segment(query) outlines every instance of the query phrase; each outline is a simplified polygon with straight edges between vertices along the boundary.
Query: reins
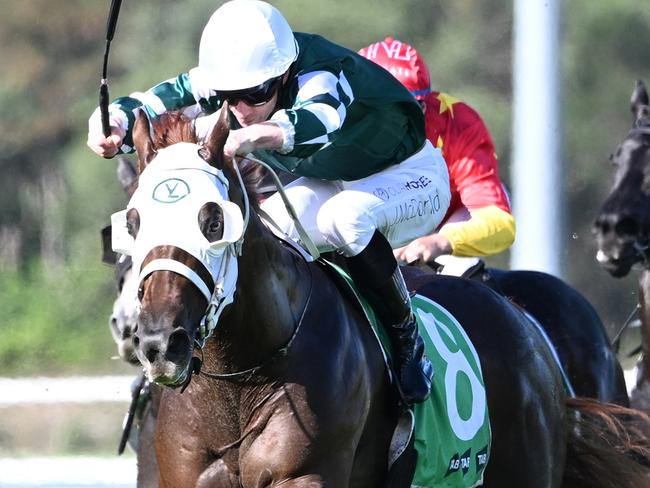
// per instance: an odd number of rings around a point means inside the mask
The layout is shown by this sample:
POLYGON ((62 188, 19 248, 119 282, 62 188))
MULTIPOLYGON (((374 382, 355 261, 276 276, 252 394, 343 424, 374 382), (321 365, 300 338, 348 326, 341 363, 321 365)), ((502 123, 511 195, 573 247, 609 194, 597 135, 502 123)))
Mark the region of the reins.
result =
POLYGON ((618 348, 617 344, 620 340, 622 334, 629 326, 633 319, 637 314, 640 308, 640 304, 637 303, 623 324, 613 338, 611 342, 614 347, 618 348))
MULTIPOLYGON (((287 342, 281 347, 275 350, 271 356, 259 364, 248 369, 231 373, 220 373, 201 370, 199 364, 199 371, 195 373, 202 375, 212 379, 226 380, 231 381, 237 380, 245 376, 251 377, 258 372, 268 367, 276 362, 280 359, 287 356, 299 333, 311 300, 313 289, 313 272, 308 262, 304 261, 310 274, 310 283, 309 292, 299 319, 297 324, 287 342)), ((202 364, 203 358, 203 348, 198 348, 202 358, 198 359, 202 364)))
MULTIPOLYGON (((319 258, 320 253, 313 241, 306 232, 284 190, 284 186, 274 169, 266 163, 249 154, 245 157, 250 161, 254 162, 266 168, 273 179, 278 193, 282 199, 286 210, 294 223, 297 232, 300 238, 302 244, 313 258, 315 260, 319 258)), ((258 212, 264 219, 268 223, 273 226, 282 233, 280 228, 264 210, 260 208, 258 212)))
MULTIPOLYGON (((304 306, 297 324, 287 342, 281 347, 275 350, 271 356, 259 364, 245 370, 229 373, 221 373, 202 370, 204 356, 203 350, 205 343, 216 327, 216 322, 224 305, 216 288, 214 292, 197 332, 197 336, 194 340, 194 349, 199 351, 199 356, 193 356, 189 367, 189 373, 181 386, 181 393, 187 388, 194 374, 201 375, 213 379, 235 381, 243 377, 251 377, 256 373, 266 368, 288 354, 300 330, 312 296, 314 279, 312 270, 309 263, 301 253, 296 252, 302 259, 309 271, 310 279, 309 291, 304 306)), ((319 252, 297 217, 294 209, 285 193, 284 188, 279 178, 273 169, 265 163, 248 155, 246 158, 267 168, 272 176, 288 212, 295 224, 302 241, 314 259, 318 258, 319 252)), ((244 231, 241 238, 230 246, 226 251, 241 257, 243 242, 243 238, 250 219, 250 204, 243 179, 237 163, 233 157, 232 163, 244 198, 244 231)), ((261 216, 272 225, 276 225, 265 212, 260 211, 261 216)))
POLYGON ((630 130, 628 136, 645 135, 650 135, 650 126, 644 126, 637 126, 630 130))

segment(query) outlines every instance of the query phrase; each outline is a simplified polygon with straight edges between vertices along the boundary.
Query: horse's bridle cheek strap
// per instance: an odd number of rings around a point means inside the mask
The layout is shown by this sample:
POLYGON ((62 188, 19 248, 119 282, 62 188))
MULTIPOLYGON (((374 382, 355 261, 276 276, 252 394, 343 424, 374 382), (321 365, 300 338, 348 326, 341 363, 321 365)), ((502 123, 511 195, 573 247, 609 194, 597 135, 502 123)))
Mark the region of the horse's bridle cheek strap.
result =
POLYGON ((173 259, 165 258, 159 258, 151 261, 140 271, 139 279, 140 283, 149 275, 155 271, 170 271, 185 277, 193 283, 205 297, 208 303, 211 301, 212 295, 212 290, 196 272, 189 267, 182 263, 173 259))

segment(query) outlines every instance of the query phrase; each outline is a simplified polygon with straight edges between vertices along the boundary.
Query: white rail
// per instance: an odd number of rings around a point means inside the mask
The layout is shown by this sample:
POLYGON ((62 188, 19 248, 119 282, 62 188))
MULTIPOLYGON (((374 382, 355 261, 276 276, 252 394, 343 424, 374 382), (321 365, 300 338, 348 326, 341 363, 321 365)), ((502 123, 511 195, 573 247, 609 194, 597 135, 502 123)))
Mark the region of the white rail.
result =
POLYGON ((60 488, 69 486, 128 488, 134 487, 137 476, 135 457, 115 458, 77 457, 41 457, 39 458, 0 458, 0 487, 55 487, 60 488))
POLYGON ((135 377, 135 373, 133 376, 114 376, 49 378, 45 377, 23 378, 0 378, 0 407, 19 404, 31 404, 38 403, 42 404, 63 403, 128 402, 131 396, 130 386, 135 377))

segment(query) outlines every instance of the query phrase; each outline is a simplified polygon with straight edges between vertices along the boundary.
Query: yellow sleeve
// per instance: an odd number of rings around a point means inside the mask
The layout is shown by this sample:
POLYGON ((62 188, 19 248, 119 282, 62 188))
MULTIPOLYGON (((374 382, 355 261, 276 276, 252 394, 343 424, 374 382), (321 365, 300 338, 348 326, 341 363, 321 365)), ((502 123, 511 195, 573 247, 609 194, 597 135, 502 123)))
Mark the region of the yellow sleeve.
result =
POLYGON ((499 253, 509 248, 514 241, 516 230, 514 217, 509 213, 495 206, 488 206, 470 211, 471 217, 468 221, 448 223, 439 228, 439 233, 447 238, 450 242, 455 256, 487 256, 499 253))

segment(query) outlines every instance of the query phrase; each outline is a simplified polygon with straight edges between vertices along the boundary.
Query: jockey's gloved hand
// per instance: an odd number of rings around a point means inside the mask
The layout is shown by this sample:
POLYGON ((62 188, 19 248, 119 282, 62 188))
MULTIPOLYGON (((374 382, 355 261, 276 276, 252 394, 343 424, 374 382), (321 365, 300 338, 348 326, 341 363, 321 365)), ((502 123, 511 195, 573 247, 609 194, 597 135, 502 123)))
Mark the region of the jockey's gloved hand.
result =
POLYGON ((115 156, 118 152, 126 133, 120 126, 118 121, 114 116, 109 116, 109 122, 111 129, 111 136, 105 137, 103 132, 101 120, 101 114, 98 107, 90 117, 88 123, 88 135, 87 144, 90 149, 100 156, 107 158, 115 156))

